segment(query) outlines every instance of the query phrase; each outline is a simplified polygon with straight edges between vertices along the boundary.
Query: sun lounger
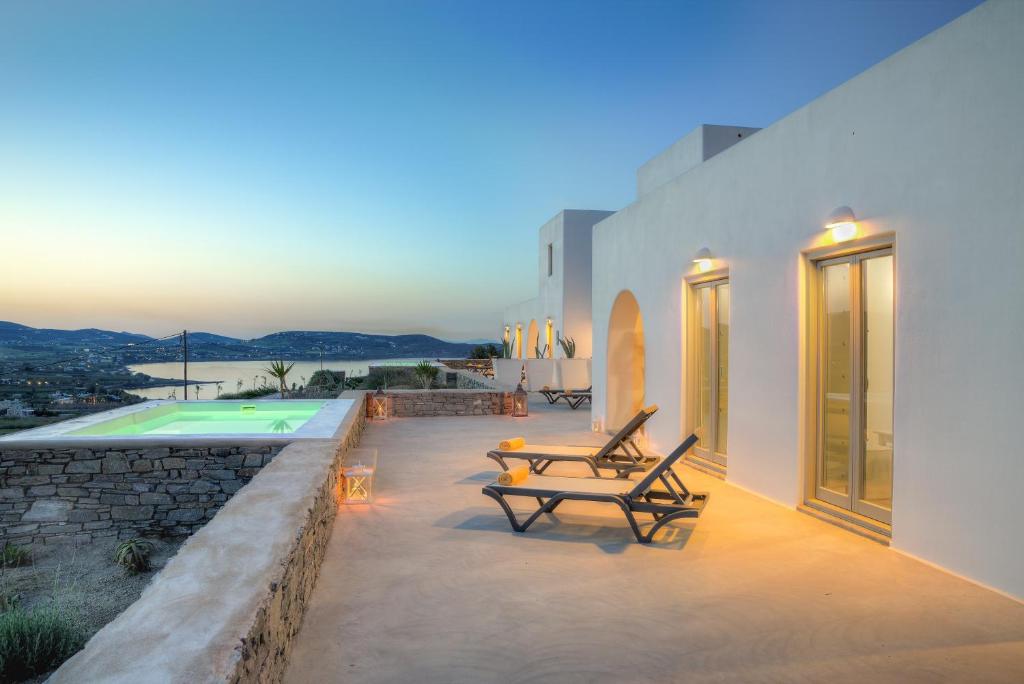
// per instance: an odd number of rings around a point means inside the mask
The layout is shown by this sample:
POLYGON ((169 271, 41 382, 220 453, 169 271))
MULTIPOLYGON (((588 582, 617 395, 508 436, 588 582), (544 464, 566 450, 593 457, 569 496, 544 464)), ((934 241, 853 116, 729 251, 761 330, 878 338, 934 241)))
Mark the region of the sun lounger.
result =
POLYGON ((549 404, 553 404, 557 402, 561 394, 563 394, 564 390, 558 389, 552 389, 546 386, 538 391, 546 398, 549 404))
POLYGON ((592 387, 582 390, 569 390, 562 392, 555 396, 553 403, 564 399, 571 409, 576 410, 583 402, 592 402, 592 387))
POLYGON ((641 410, 603 446, 571 446, 524 444, 511 448, 491 450, 486 456, 498 463, 504 471, 509 469, 506 459, 528 460, 532 473, 542 474, 553 462, 581 462, 589 466, 596 477, 602 477, 601 470, 616 470, 616 477, 626 478, 632 473, 645 471, 658 462, 659 457, 645 455, 635 444, 633 437, 658 409, 656 404, 641 410))
POLYGON ((709 494, 690 492, 671 468, 697 441, 697 435, 691 435, 638 482, 618 479, 552 477, 530 473, 518 484, 502 485, 496 482, 484 487, 482 493, 496 500, 506 514, 513 529, 517 532, 524 532, 543 514, 553 512, 563 501, 586 501, 615 504, 622 510, 638 542, 650 543, 658 530, 673 520, 699 517, 709 498, 709 494), (534 497, 541 506, 521 523, 505 498, 515 496, 534 497), (646 533, 642 533, 635 514, 650 514, 655 522, 646 533), (657 482, 663 488, 653 489, 657 482))

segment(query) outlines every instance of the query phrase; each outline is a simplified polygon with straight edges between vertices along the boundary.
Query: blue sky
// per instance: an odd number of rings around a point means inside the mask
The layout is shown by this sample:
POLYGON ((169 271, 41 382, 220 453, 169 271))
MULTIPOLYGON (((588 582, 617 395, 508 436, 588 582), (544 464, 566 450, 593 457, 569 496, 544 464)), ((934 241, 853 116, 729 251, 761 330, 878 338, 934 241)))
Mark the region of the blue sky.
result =
POLYGON ((365 3, 5 2, 0 7, 0 227, 9 267, 0 272, 0 318, 49 327, 95 326, 162 334, 186 327, 244 336, 292 328, 432 333, 449 338, 497 337, 502 306, 535 294, 536 228, 562 208, 620 209, 634 199, 635 168, 701 122, 764 127, 977 5, 975 0, 760 2, 369 2, 365 3))

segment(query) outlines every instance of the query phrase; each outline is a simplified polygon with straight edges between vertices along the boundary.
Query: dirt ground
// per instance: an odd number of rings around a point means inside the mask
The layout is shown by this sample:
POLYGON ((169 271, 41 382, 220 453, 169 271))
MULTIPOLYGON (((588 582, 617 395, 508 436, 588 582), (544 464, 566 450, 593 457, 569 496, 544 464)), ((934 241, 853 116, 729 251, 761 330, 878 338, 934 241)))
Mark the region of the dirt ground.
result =
POLYGON ((185 538, 173 540, 152 540, 154 548, 150 558, 152 567, 151 571, 132 575, 113 561, 115 541, 97 543, 77 548, 69 545, 40 546, 33 548, 31 562, 20 567, 0 569, 0 592, 27 608, 56 600, 74 615, 90 637, 136 600, 152 578, 176 552, 185 538))

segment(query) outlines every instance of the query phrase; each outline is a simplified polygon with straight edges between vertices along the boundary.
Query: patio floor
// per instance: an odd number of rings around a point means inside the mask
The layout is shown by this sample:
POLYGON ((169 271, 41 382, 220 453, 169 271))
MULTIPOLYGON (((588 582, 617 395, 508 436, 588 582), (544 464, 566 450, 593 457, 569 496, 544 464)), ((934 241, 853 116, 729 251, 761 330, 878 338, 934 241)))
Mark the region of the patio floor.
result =
POLYGON ((292 656, 286 682, 824 682, 1024 682, 1024 606, 801 513, 774 504, 685 467, 679 470, 690 489, 713 492, 702 519, 670 525, 657 544, 637 545, 617 508, 574 502, 563 504, 551 521, 540 520, 525 534, 513 533, 499 507, 479 490, 496 475, 496 465, 483 455, 502 438, 523 434, 532 442, 595 443, 587 412, 531 404, 531 418, 485 417, 400 419, 368 426, 361 446, 380 449, 376 504, 370 507, 344 507, 337 519, 325 561, 292 656))

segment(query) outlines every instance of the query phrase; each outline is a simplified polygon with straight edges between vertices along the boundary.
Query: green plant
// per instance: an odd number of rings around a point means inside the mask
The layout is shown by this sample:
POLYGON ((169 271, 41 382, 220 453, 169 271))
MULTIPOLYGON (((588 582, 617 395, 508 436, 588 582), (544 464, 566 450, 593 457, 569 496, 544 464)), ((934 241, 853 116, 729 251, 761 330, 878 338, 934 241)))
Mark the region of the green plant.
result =
POLYGON ((438 374, 438 369, 428 361, 422 360, 414 367, 413 372, 420 381, 425 389, 429 389, 434 381, 438 374))
POLYGON ((17 567, 28 563, 31 559, 31 552, 25 548, 14 544, 10 542, 6 542, 3 547, 2 554, 2 563, 0 567, 17 567))
POLYGON ((288 390, 286 380, 287 375, 294 366, 294 362, 286 366, 282 358, 272 362, 270 366, 264 369, 268 374, 278 380, 280 384, 280 390, 282 400, 286 395, 288 390))
POLYGON ((575 357, 576 349, 576 344, 573 338, 569 337, 563 338, 559 336, 556 338, 564 353, 565 357, 570 359, 575 357))
POLYGON ((54 669, 83 647, 86 637, 84 631, 69 614, 54 605, 46 605, 27 610, 16 606, 0 614, 0 682, 23 681, 46 673, 54 669))
POLYGON ((513 358, 512 354, 513 348, 511 341, 503 339, 501 342, 502 346, 502 353, 501 358, 505 359, 509 359, 513 358))
POLYGON ((549 347, 546 343, 543 348, 538 347, 540 346, 535 346, 534 353, 535 351, 535 358, 540 359, 546 358, 549 347))
POLYGON ((484 345, 478 345, 474 347, 468 357, 469 359, 478 360, 488 359, 498 356, 500 353, 497 346, 493 344, 486 344, 484 345))
POLYGON ((150 569, 149 557, 153 549, 153 544, 147 540, 136 538, 132 538, 122 542, 115 547, 114 560, 132 574, 146 571, 150 569))
POLYGON ((221 395, 216 399, 225 400, 253 399, 280 391, 270 386, 263 386, 255 389, 245 390, 234 393, 226 393, 221 395))

